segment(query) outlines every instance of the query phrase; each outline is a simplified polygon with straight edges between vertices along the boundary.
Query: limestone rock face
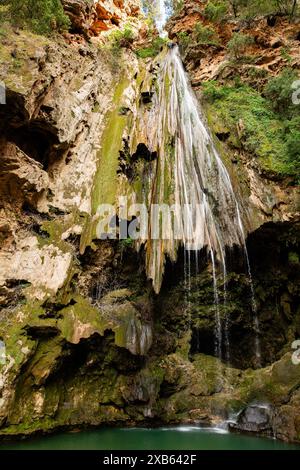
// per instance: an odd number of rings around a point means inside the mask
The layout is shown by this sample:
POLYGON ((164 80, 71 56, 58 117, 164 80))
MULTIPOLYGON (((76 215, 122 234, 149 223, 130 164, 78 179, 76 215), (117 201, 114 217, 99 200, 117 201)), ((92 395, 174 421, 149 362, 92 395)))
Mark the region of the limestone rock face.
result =
POLYGON ((39 299, 54 293, 64 285, 69 274, 74 248, 64 240, 74 233, 76 237, 81 234, 80 217, 74 215, 81 211, 90 212, 90 193, 94 174, 96 170, 97 152, 95 145, 99 137, 104 116, 112 97, 110 68, 97 55, 97 50, 82 45, 70 46, 34 36, 24 31, 17 34, 11 32, 10 41, 4 46, 9 55, 16 45, 20 47, 20 70, 11 67, 9 73, 1 66, 1 78, 6 84, 7 104, 0 107, 0 125, 2 136, 0 150, 1 239, 2 243, 1 260, 1 286, 5 286, 7 280, 12 279, 16 282, 29 282, 32 288, 30 295, 39 299), (57 229, 54 215, 59 213, 62 219, 65 210, 73 214, 57 229), (45 232, 39 227, 45 219, 51 223, 45 232), (94 112, 96 106, 99 112, 94 112))
POLYGON ((66 13, 70 18, 73 32, 79 32, 84 33, 87 35, 97 35, 114 27, 123 25, 127 22, 129 18, 133 18, 137 17, 140 11, 140 1, 134 0, 108 0, 104 1, 92 0, 63 0, 62 3, 66 13))
POLYGON ((0 255, 0 286, 4 286, 7 279, 13 279, 17 281, 26 281, 32 285, 31 295, 35 298, 44 298, 46 292, 55 294, 59 288, 63 286, 68 272, 70 268, 72 258, 70 253, 63 253, 58 247, 51 245, 40 248, 36 237, 30 237, 18 241, 17 247, 13 250, 1 250, 0 255))
POLYGON ((49 188, 49 178, 47 172, 43 170, 42 164, 31 158, 13 143, 8 142, 1 144, 0 142, 1 152, 0 160, 1 160, 0 174, 1 192, 4 198, 10 198, 16 200, 16 201, 29 200, 35 195, 39 194, 49 188))
MULTIPOLYGON (((226 290, 222 275, 217 278, 221 322, 228 328, 230 367, 215 357, 216 309, 211 267, 204 257, 197 259, 199 271, 192 264, 187 294, 187 264, 181 252, 176 263, 167 262, 165 278, 160 293, 155 295, 145 273, 145 255, 142 249, 138 252, 131 240, 98 240, 95 235, 96 211, 103 192, 114 201, 119 187, 131 196, 128 180, 136 178, 136 189, 145 192, 140 175, 148 176, 151 157, 145 148, 145 126, 137 104, 147 110, 153 96, 158 69, 149 59, 138 62, 135 53, 121 46, 118 58, 101 46, 102 37, 86 41, 78 34, 95 35, 138 19, 140 2, 120 0, 96 1, 64 0, 64 6, 72 22, 71 34, 55 40, 32 35, 26 31, 11 32, 10 40, 2 43, 0 77, 6 84, 7 105, 0 108, 0 344, 5 353, 0 362, 0 436, 21 436, 58 429, 92 425, 135 425, 149 422, 217 424, 239 413, 239 429, 262 434, 271 434, 288 441, 299 441, 300 368, 291 362, 291 343, 300 335, 299 310, 300 283, 298 201, 298 189, 261 171, 248 153, 240 152, 241 166, 232 168, 235 187, 241 194, 245 224, 249 233, 248 246, 260 328, 259 335, 253 323, 252 294, 242 252, 234 251, 229 256, 226 290), (258 334, 262 354, 262 367, 257 370, 254 352, 258 334), (128 144, 137 117, 141 129, 131 148, 128 144)), ((203 48, 192 48, 184 59, 196 88, 201 80, 221 76, 219 65, 224 59, 224 51, 215 48, 213 61, 203 48)), ((186 17, 177 18, 174 33, 184 28, 191 29, 199 18, 198 2, 185 2, 186 17)), ((275 51, 276 43, 261 36, 260 42, 275 51)), ((244 122, 238 122, 238 133, 243 134, 244 122)), ((219 133, 220 140, 227 138, 222 128, 219 133)))
POLYGON ((72 25, 72 29, 77 32, 87 33, 89 30, 96 17, 96 12, 93 0, 85 1, 87 0, 62 0, 63 7, 66 13, 70 19, 72 25))

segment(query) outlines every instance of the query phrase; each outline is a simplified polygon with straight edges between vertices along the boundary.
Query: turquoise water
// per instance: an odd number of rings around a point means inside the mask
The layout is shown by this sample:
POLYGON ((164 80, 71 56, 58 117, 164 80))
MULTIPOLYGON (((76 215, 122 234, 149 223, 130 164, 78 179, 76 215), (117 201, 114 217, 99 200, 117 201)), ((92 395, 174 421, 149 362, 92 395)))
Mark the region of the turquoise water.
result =
POLYGON ((0 450, 121 450, 289 450, 294 449, 300 450, 300 446, 286 444, 275 440, 235 434, 231 434, 221 430, 209 428, 201 428, 194 426, 180 426, 182 427, 149 429, 142 428, 124 429, 103 428, 95 430, 83 431, 76 433, 62 433, 30 439, 12 443, 4 443, 0 444, 0 450))

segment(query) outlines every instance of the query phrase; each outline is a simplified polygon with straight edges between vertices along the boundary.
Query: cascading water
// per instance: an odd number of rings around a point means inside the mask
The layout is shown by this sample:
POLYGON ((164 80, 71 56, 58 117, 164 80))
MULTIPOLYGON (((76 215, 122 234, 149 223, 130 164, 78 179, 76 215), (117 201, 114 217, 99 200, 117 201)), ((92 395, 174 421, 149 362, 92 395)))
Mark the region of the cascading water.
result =
MULTIPOLYGON (((220 305, 218 289, 218 273, 222 272, 224 288, 224 302, 226 302, 226 248, 239 246, 244 250, 253 300, 252 304, 256 337, 256 353, 258 365, 260 364, 259 327, 249 260, 239 206, 228 172, 219 155, 202 117, 198 102, 190 85, 181 60, 178 45, 169 44, 169 49, 161 60, 151 108, 147 120, 142 123, 147 147, 158 156, 154 172, 149 175, 149 187, 151 187, 150 223, 147 241, 147 270, 156 292, 160 291, 166 255, 172 260, 176 260, 178 247, 183 246, 186 251, 185 258, 185 275, 187 289, 190 289, 191 251, 196 252, 196 260, 200 251, 206 248, 211 261, 215 304, 215 355, 222 359, 222 350, 224 346, 226 358, 229 362, 229 342, 228 319, 222 321, 220 313, 220 305), (173 215, 173 223, 169 223, 162 234, 154 221, 153 207, 164 204, 172 205, 173 215)), ((162 35, 166 16, 165 2, 158 0, 156 21, 157 27, 162 35)))
POLYGON ((165 1, 163 0, 157 0, 156 3, 155 21, 157 29, 161 37, 163 37, 167 36, 167 34, 164 28, 167 20, 167 15, 165 1))

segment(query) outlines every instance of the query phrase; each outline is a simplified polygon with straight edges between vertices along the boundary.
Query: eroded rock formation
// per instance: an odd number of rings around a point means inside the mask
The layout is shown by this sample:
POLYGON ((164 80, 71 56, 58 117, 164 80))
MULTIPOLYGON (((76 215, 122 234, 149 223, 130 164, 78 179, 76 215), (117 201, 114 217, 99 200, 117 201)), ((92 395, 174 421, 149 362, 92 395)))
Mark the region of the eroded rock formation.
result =
POLYGON ((115 26, 121 26, 125 24, 127 20, 138 16, 140 12, 140 2, 135 0, 126 1, 122 0, 108 0, 104 1, 90 0, 63 0, 62 3, 66 12, 70 19, 72 27, 71 31, 75 33, 83 33, 87 35, 97 35, 104 31, 108 30, 115 26))
MULTIPOLYGON (((25 32, 11 32, 10 41, 3 45, 4 62, 0 78, 7 84, 7 106, 0 105, 0 244, 0 338, 5 344, 6 358, 0 369, 0 432, 1 436, 22 435, 80 425, 203 422, 207 424, 220 421, 250 406, 240 417, 239 428, 275 435, 284 440, 299 441, 299 369, 291 362, 291 342, 300 335, 299 288, 299 230, 297 188, 262 172, 248 153, 241 150, 239 166, 229 163, 228 167, 243 205, 244 221, 249 233, 248 246, 258 310, 263 366, 257 370, 255 360, 256 332, 253 325, 251 292, 243 255, 239 250, 228 252, 229 263, 227 301, 223 303, 224 287, 219 279, 222 321, 227 318, 230 335, 230 360, 222 362, 214 356, 215 304, 210 264, 204 254, 197 269, 191 272, 188 294, 184 272, 184 257, 181 252, 176 263, 167 262, 164 280, 159 295, 155 295, 145 272, 144 250, 137 251, 131 240, 97 240, 95 236, 95 212, 103 196, 114 203, 118 189, 141 191, 141 179, 158 156, 148 148, 141 129, 136 140, 129 140, 133 122, 151 106, 158 69, 157 61, 139 62, 132 51, 122 48, 116 64, 112 53, 81 40, 67 42, 34 37, 25 32), (270 415, 252 413, 251 405, 258 400, 270 405, 270 415)), ((84 2, 72 0, 63 2, 72 22, 73 32, 95 33, 113 27, 138 13, 138 2, 84 2)), ((193 70, 192 52, 185 60, 194 82, 212 73, 216 63, 210 65, 209 71, 198 64, 193 70)), ((198 12, 186 10, 186 18, 177 18, 173 33, 198 18, 198 12)), ((223 150, 232 155, 224 142, 223 150)))

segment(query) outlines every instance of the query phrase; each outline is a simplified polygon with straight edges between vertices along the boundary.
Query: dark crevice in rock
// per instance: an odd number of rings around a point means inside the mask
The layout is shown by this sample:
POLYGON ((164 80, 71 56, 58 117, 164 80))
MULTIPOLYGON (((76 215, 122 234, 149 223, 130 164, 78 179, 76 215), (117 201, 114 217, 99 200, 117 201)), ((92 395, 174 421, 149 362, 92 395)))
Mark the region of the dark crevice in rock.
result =
POLYGON ((220 133, 216 133, 216 137, 222 142, 226 142, 229 138, 230 136, 230 132, 218 132, 220 133))
POLYGON ((137 147, 136 151, 132 156, 132 161, 134 162, 140 159, 146 160, 146 161, 150 162, 156 159, 157 159, 157 152, 155 151, 153 152, 149 150, 147 146, 143 143, 139 143, 137 147))
POLYGON ((136 166, 140 160, 150 163, 156 159, 157 159, 157 151, 152 152, 148 148, 143 142, 138 144, 135 152, 131 156, 128 141, 128 139, 123 139, 123 149, 119 153, 119 168, 117 173, 126 175, 126 176, 131 183, 136 176, 138 171, 136 166))
POLYGON ((50 237, 49 233, 47 231, 43 230, 39 224, 35 223, 33 223, 32 225, 31 223, 30 230, 32 231, 38 235, 42 238, 45 239, 49 239, 50 237))
POLYGON ((72 298, 69 302, 64 304, 59 302, 55 303, 52 303, 54 302, 48 300, 44 302, 42 306, 44 310, 44 313, 40 314, 39 317, 40 319, 55 318, 61 318, 61 315, 62 316, 60 312, 64 309, 68 307, 76 305, 77 302, 73 299, 72 298))
POLYGON ((55 336, 58 335, 59 331, 56 327, 48 326, 44 326, 40 325, 42 326, 29 326, 24 328, 25 332, 26 331, 27 336, 33 339, 37 339, 46 338, 44 337, 50 338, 55 336))
POLYGON ((268 16, 267 19, 267 25, 271 27, 275 27, 277 23, 277 16, 275 15, 271 15, 273 16, 268 16))
POLYGON ((27 155, 42 164, 43 169, 47 170, 51 162, 51 158, 54 144, 56 143, 56 138, 52 133, 34 123, 31 124, 25 125, 16 129, 11 129, 8 135, 8 139, 13 142, 27 155))
POLYGON ((146 91, 148 92, 142 92, 141 95, 141 99, 143 104, 148 104, 152 102, 152 100, 154 93, 152 92, 146 91))
POLYGON ((4 285, 0 286, 0 302, 2 309, 1 308, 0 318, 4 319, 8 315, 9 317, 9 310, 11 310, 18 306, 19 304, 25 300, 24 289, 30 286, 30 284, 28 281, 16 279, 7 279, 4 285))
POLYGON ((49 214, 40 212, 28 202, 24 202, 22 206, 22 210, 24 213, 25 214, 31 217, 36 218, 43 220, 48 220, 46 221, 52 220, 52 218, 49 214))
MULTIPOLYGON (((300 336, 300 325, 297 313, 299 308, 300 262, 300 252, 299 248, 300 230, 299 224, 281 223, 270 223, 263 226, 249 236, 248 245, 260 332, 256 332, 254 317, 252 292, 244 252, 238 247, 227 251, 227 268, 226 301, 222 271, 218 276, 219 309, 222 327, 222 357, 226 359, 226 334, 229 341, 229 355, 231 364, 240 369, 255 367, 255 346, 257 334, 261 345, 263 367, 267 366, 280 358, 284 352, 289 338, 296 339, 300 336)), ((167 334, 180 338, 186 333, 189 323, 191 328, 190 359, 196 354, 203 353, 211 356, 215 356, 215 319, 216 311, 210 262, 204 250, 198 257, 198 272, 195 268, 195 255, 191 253, 191 276, 189 281, 190 291, 186 291, 186 281, 184 277, 184 256, 181 250, 176 264, 167 261, 164 281, 161 292, 156 302, 156 313, 166 331, 166 347, 170 347, 167 334)))

